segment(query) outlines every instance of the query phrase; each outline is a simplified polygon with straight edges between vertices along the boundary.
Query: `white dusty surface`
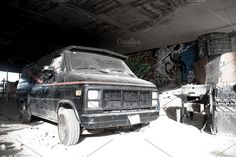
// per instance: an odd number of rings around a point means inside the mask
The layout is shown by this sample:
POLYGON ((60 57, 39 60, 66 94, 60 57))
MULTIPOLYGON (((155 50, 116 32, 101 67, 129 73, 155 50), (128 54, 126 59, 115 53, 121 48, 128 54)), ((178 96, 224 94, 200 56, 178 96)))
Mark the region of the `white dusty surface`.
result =
POLYGON ((138 132, 126 132, 114 133, 114 131, 105 131, 104 133, 95 135, 86 135, 82 136, 82 139, 79 144, 70 147, 59 144, 59 141, 57 133, 57 126, 51 123, 40 121, 34 122, 28 125, 15 124, 1 116, 1 123, 0 140, 1 146, 8 142, 12 142, 14 147, 1 150, 1 156, 5 154, 11 155, 28 156, 26 155, 35 156, 77 156, 81 157, 92 156, 146 156, 144 155, 166 157, 170 156, 177 157, 205 157, 217 156, 228 157, 236 157, 236 138, 234 137, 213 136, 206 133, 201 133, 197 128, 178 123, 163 116, 138 132))
MULTIPOLYGON (((73 146, 64 146, 59 143, 56 124, 47 122, 40 119, 26 125, 18 124, 2 115, 0 115, 0 156, 8 156, 12 155, 19 156, 58 156, 97 157, 124 157, 128 156, 137 157, 145 156, 152 157, 216 157, 236 157, 236 137, 215 136, 204 132, 200 132, 200 130, 192 125, 182 124, 168 118, 162 109, 160 118, 149 125, 136 132, 129 132, 109 130, 99 134, 86 134, 82 135, 80 143, 73 146)), ((167 96, 165 100, 168 102, 171 98, 167 96)), ((176 98, 175 105, 179 102, 176 98)))

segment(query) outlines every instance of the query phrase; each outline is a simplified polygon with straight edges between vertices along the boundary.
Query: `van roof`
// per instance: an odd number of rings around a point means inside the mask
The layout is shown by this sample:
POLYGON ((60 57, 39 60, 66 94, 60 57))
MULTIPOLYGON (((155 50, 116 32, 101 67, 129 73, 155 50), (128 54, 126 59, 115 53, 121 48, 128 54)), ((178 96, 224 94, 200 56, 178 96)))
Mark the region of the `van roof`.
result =
POLYGON ((44 58, 48 58, 46 57, 57 55, 64 52, 69 51, 73 52, 76 51, 81 51, 85 52, 98 54, 111 56, 112 57, 123 59, 127 59, 129 57, 121 54, 119 54, 114 52, 106 49, 97 48, 81 46, 73 45, 69 46, 68 46, 53 52, 54 53, 51 53, 43 57, 32 63, 27 65, 22 69, 23 71, 28 68, 44 59, 44 58))

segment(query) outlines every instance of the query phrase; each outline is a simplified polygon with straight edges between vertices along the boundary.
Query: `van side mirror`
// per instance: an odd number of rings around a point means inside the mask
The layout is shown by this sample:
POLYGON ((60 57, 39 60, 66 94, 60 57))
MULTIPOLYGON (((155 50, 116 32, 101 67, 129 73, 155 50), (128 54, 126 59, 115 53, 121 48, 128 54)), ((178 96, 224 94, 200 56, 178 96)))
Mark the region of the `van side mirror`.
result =
POLYGON ((44 66, 42 72, 42 74, 41 79, 44 81, 42 82, 46 82, 49 81, 52 77, 53 79, 53 77, 55 73, 55 68, 52 66, 44 66))
POLYGON ((43 71, 43 73, 47 73, 52 74, 56 71, 55 70, 53 66, 44 66, 43 71))

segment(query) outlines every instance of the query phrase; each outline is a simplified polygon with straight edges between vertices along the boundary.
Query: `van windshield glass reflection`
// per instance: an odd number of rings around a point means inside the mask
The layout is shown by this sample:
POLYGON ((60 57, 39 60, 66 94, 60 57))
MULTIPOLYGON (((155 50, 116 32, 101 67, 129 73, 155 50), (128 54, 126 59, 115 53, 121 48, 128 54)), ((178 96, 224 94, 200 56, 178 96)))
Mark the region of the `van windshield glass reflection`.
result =
POLYGON ((133 77, 135 76, 125 63, 122 60, 115 58, 102 55, 90 53, 80 52, 73 52, 69 54, 69 55, 71 63, 71 66, 73 70, 77 70, 83 72, 95 73, 99 72, 100 73, 104 73, 113 75, 115 73, 124 74, 133 77))

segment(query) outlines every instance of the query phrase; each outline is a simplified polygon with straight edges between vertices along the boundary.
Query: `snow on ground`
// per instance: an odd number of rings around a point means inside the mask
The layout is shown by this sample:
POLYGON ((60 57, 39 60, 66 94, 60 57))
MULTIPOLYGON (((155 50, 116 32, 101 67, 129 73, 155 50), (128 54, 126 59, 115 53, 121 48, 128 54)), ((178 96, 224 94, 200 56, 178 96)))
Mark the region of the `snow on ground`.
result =
MULTIPOLYGON (((179 123, 169 118, 162 109, 159 119, 151 123, 147 126, 138 131, 131 132, 112 130, 107 130, 100 134, 93 134, 83 133, 79 144, 72 146, 65 146, 60 144, 57 132, 57 124, 49 122, 37 118, 29 124, 19 124, 14 121, 7 118, 6 117, 10 115, 10 111, 4 114, 3 111, 6 111, 1 106, 0 111, 3 114, 0 114, 0 156, 8 156, 12 155, 19 156, 57 156, 100 157, 108 157, 115 156, 113 157, 130 156, 139 157, 143 156, 154 157, 211 157, 219 156, 220 157, 236 157, 236 137, 216 136, 210 134, 206 132, 200 132, 199 128, 192 125, 179 123)), ((168 106, 175 106, 181 103, 179 99, 168 93, 164 93, 159 97, 162 97, 161 102, 162 106, 165 105, 164 108, 168 106)))

